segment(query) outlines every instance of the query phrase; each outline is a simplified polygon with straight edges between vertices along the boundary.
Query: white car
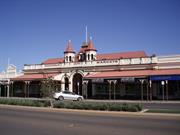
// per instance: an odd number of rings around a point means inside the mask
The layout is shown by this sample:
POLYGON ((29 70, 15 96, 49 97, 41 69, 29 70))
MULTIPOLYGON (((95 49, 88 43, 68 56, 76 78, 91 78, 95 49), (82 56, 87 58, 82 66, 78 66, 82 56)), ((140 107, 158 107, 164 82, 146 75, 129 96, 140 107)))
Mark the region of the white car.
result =
POLYGON ((60 91, 62 92, 58 92, 54 93, 53 97, 58 100, 62 100, 60 101, 65 100, 75 100, 80 101, 84 99, 83 96, 75 94, 75 93, 68 91, 60 91))

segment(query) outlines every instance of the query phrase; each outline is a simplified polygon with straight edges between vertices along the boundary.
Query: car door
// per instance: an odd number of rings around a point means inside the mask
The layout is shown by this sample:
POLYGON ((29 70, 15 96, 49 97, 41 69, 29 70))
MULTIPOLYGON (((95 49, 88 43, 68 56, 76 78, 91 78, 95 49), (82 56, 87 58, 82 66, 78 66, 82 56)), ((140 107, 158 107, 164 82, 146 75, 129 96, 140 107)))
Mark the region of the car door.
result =
POLYGON ((68 99, 71 100, 76 100, 75 96, 72 92, 68 92, 68 99))
POLYGON ((62 95, 66 101, 67 100, 70 98, 68 92, 66 91, 64 91, 62 95))

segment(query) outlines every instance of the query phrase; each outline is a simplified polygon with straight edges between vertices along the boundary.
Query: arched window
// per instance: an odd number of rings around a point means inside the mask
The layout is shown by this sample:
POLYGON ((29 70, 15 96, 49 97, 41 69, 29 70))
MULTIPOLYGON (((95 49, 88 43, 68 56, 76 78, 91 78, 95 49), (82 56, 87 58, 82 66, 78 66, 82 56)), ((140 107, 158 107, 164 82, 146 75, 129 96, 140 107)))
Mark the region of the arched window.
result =
POLYGON ((81 59, 79 60, 83 61, 84 59, 84 54, 79 55, 81 56, 81 59))
POLYGON ((69 90, 69 80, 66 76, 65 81, 65 90, 69 90))
POLYGON ((84 59, 84 55, 82 53, 81 58, 82 62, 84 59))
POLYGON ((69 57, 69 62, 73 61, 72 60, 72 57, 70 55, 69 57))
POLYGON ((74 93, 82 95, 83 94, 82 89, 82 75, 78 73, 76 73, 75 75, 74 73, 73 80, 73 91, 74 93))
POLYGON ((90 60, 90 54, 88 54, 88 60, 90 60))
POLYGON ((82 60, 86 60, 86 54, 84 52, 84 59, 82 60))
POLYGON ((68 62, 68 56, 66 56, 66 62, 68 62))
POLYGON ((82 54, 80 54, 80 61, 82 61, 82 54))
POLYGON ((91 60, 95 59, 93 58, 93 54, 91 54, 91 60))

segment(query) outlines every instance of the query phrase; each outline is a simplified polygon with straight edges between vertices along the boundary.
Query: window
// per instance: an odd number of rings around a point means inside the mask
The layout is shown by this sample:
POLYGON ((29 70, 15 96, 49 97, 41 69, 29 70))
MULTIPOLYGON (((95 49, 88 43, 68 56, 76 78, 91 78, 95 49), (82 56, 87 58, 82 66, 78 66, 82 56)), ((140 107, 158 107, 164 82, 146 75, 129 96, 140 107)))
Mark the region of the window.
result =
POLYGON ((72 60, 72 57, 70 55, 69 57, 69 62, 73 61, 72 60))
POLYGON ((83 57, 81 53, 80 58, 81 62, 82 61, 83 57))
POLYGON ((91 60, 93 60, 93 54, 91 54, 91 60))
POLYGON ((88 60, 90 60, 90 54, 88 54, 88 60))
POLYGON ((66 62, 68 62, 68 56, 66 56, 66 62))
POLYGON ((85 52, 83 56, 85 58, 82 60, 86 60, 86 55, 85 52))
POLYGON ((69 90, 69 80, 66 76, 65 81, 65 90, 69 90))

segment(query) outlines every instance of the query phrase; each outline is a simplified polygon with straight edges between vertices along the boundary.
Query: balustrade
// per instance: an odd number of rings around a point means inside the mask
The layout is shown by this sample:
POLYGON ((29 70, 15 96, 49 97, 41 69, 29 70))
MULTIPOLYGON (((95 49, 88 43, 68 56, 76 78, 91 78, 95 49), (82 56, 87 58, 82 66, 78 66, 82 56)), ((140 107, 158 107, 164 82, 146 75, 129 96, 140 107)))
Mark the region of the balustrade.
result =
POLYGON ((146 58, 130 58, 114 60, 105 60, 89 61, 83 62, 67 63, 50 64, 44 65, 45 64, 40 64, 26 65, 24 66, 24 70, 43 69, 54 68, 58 68, 75 67, 84 67, 99 66, 103 66, 120 65, 125 65, 142 64, 146 64, 155 63, 157 62, 157 58, 155 57, 148 57, 146 58))

